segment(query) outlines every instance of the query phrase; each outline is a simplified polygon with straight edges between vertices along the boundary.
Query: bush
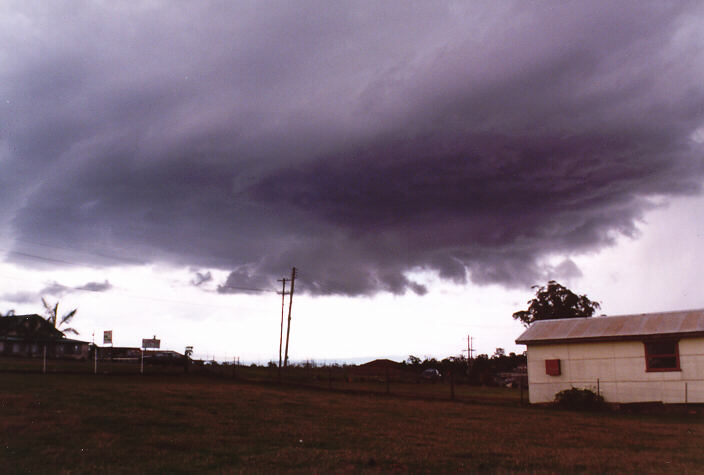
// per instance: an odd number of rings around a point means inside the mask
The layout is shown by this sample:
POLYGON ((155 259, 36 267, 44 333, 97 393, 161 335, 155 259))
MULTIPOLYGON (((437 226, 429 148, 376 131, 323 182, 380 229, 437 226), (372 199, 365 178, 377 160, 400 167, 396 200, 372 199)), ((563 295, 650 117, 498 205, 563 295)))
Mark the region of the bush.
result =
POLYGON ((603 397, 588 389, 571 388, 571 389, 561 391, 555 395, 554 403, 557 407, 575 410, 600 410, 605 408, 605 402, 603 397))

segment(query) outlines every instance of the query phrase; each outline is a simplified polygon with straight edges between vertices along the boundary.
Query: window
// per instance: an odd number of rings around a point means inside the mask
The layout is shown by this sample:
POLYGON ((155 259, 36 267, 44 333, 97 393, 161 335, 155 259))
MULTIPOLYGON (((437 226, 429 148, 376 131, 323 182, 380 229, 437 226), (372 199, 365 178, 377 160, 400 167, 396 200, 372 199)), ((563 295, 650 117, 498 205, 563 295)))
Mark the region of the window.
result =
POLYGON ((550 360, 545 360, 546 374, 552 376, 558 376, 561 374, 560 361, 559 359, 548 359, 550 360))
POLYGON ((680 371, 679 355, 678 350, 678 341, 674 340, 659 340, 655 341, 644 341, 645 348, 646 372, 670 371, 680 371))

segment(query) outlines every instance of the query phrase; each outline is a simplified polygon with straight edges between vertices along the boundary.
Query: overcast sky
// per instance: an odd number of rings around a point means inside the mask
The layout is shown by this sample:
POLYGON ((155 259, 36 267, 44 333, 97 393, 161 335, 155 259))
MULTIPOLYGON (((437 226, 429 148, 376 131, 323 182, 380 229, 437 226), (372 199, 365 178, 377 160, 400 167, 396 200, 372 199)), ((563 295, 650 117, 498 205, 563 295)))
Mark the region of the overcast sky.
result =
POLYGON ((177 1, 111 2, 3 2, 0 14, 0 310, 41 311, 40 296, 80 309, 74 323, 84 339, 112 328, 118 345, 134 346, 154 333, 172 350, 193 343, 197 352, 262 360, 277 359, 281 303, 277 281, 298 267, 291 357, 317 359, 416 354, 457 355, 472 332, 482 353, 500 346, 513 350, 521 327, 510 318, 533 295, 530 286, 556 279, 601 302, 608 314, 704 307, 699 269, 704 265, 701 188, 704 177, 704 8, 700 2, 640 1, 628 2, 311 2, 177 1))

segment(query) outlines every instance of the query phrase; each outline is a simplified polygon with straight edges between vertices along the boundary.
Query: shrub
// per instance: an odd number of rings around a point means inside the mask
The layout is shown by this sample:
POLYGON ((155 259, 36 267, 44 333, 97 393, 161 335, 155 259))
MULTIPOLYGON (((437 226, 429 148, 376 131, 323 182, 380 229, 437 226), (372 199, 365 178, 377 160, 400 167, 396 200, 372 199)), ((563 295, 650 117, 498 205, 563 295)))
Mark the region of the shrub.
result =
POLYGON ((555 396, 554 402, 557 407, 575 410, 600 410, 605 408, 605 402, 603 397, 588 389, 571 388, 571 389, 560 391, 555 396))

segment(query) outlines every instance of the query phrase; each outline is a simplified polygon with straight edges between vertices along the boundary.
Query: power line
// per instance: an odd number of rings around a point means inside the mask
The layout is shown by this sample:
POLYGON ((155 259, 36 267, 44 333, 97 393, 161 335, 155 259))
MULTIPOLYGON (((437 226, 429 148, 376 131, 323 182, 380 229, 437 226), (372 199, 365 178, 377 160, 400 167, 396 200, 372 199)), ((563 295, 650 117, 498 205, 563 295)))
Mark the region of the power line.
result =
MULTIPOLYGON (((92 265, 74 261, 44 256, 39 254, 0 248, 0 251, 25 257, 43 261, 76 266, 85 266, 89 267, 92 265)), ((32 241, 15 239, 16 241, 36 245, 57 249, 61 249, 80 254, 102 257, 118 260, 133 264, 142 264, 139 262, 125 258, 106 254, 88 252, 65 246, 58 246, 34 242, 32 241)), ((256 292, 266 292, 279 293, 279 291, 271 288, 260 288, 239 286, 227 285, 219 285, 218 287, 222 289, 229 289, 256 292)), ((304 282, 303 287, 326 291, 330 294, 337 293, 327 285, 317 280, 310 282, 307 286, 304 282)), ((299 272, 296 276, 300 277, 299 272)))
POLYGON ((269 292, 278 293, 278 291, 276 290, 271 289, 251 288, 245 287, 220 285, 218 288, 227 289, 233 289, 250 291, 261 292, 269 292))
POLYGON ((9 254, 13 254, 45 261, 65 264, 70 265, 79 265, 81 264, 71 262, 64 260, 46 257, 28 253, 17 251, 4 249, 0 249, 0 251, 3 251, 9 254))
MULTIPOLYGON (((28 253, 0 248, 0 250, 8 253, 20 255, 26 257, 52 262, 76 266, 80 266, 85 265, 77 262, 42 256, 41 255, 28 253)), ((220 285, 219 288, 226 289, 232 289, 256 292, 270 292, 277 293, 278 291, 274 289, 269 289, 249 287, 226 285, 220 285)))
MULTIPOLYGON (((97 252, 92 252, 74 247, 66 246, 61 246, 22 239, 13 238, 13 241, 31 245, 67 251, 79 254, 88 255, 111 259, 133 264, 140 264, 141 262, 136 260, 115 255, 97 252)), ((110 246, 114 249, 124 250, 124 249, 114 246, 110 246)))
MULTIPOLYGON (((125 297, 136 299, 178 304, 192 305, 202 307, 208 307, 224 309, 231 309, 231 306, 204 303, 200 302, 180 300, 162 298, 136 294, 132 293, 127 289, 120 287, 111 286, 110 291, 116 293, 120 294, 125 297)), ((66 292, 73 292, 75 291, 82 292, 101 293, 106 291, 103 291, 94 289, 71 287, 66 287, 66 292)), ((0 274, 0 276, 15 281, 20 280, 26 282, 38 283, 31 280, 18 278, 4 274, 0 274)))
MULTIPOLYGON (((313 287, 314 288, 320 288, 330 293, 331 294, 335 294, 335 292, 330 288, 326 285, 319 281, 316 280, 311 282, 307 285, 304 281, 303 284, 299 283, 299 287, 309 288, 313 287)), ((296 273, 297 277, 300 279, 301 275, 297 268, 296 273)))
MULTIPOLYGON (((112 254, 99 252, 92 252, 77 248, 65 245, 48 244, 19 238, 13 237, 11 241, 67 251, 88 256, 93 256, 122 261, 132 264, 143 264, 140 261, 112 254)), ((249 200, 231 200, 231 203, 243 206, 268 210, 279 215, 281 211, 277 208, 260 203, 253 202, 249 200)), ((85 265, 74 262, 40 256, 34 254, 4 249, 0 249, 0 251, 22 255, 25 257, 31 257, 43 260, 60 263, 75 265, 85 265)), ((117 250, 125 251, 125 249, 118 246, 110 245, 101 247, 108 247, 117 250)), ((302 209, 297 211, 309 214, 302 209)))

